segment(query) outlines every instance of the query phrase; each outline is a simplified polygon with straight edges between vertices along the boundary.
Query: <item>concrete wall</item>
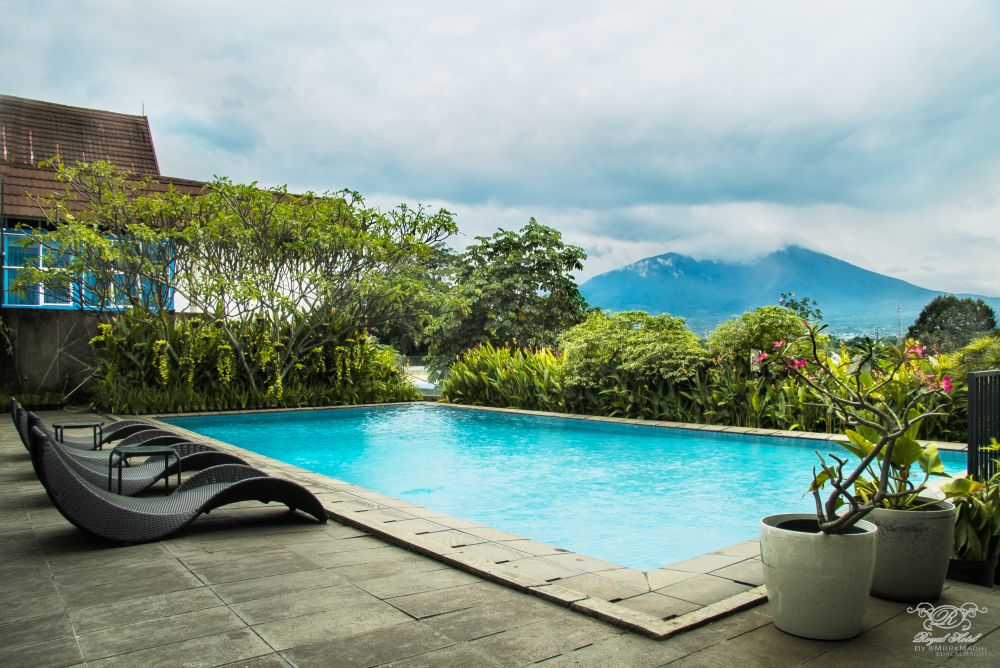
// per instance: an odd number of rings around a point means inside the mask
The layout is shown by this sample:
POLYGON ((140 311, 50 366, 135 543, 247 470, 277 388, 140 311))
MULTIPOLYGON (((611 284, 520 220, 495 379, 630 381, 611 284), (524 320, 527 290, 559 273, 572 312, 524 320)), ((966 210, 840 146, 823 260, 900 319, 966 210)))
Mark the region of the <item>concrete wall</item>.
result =
MULTIPOLYGON (((7 350, 6 342, 0 339, 0 389, 15 393, 69 393, 89 376, 95 355, 88 342, 97 332, 97 315, 78 311, 4 308, 0 312, 0 318, 6 327, 14 353, 7 350)), ((70 399, 78 399, 84 396, 78 391, 70 399)))

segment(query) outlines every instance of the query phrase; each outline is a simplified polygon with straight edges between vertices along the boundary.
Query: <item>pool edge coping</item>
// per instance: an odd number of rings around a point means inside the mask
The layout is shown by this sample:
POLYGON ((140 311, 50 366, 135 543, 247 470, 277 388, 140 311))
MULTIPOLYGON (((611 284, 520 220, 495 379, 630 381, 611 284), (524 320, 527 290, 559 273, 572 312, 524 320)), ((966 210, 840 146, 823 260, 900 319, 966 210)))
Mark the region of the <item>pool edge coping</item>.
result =
MULTIPOLYGON (((703 567, 691 566, 692 570, 669 568, 696 562, 707 557, 723 557, 729 562, 712 570, 725 569, 745 562, 759 561, 759 556, 725 555, 726 551, 741 547, 743 552, 756 540, 748 541, 697 557, 647 571, 625 567, 502 531, 384 495, 374 491, 253 452, 230 443, 159 420, 159 418, 204 415, 255 413, 263 411, 221 411, 194 413, 149 415, 143 416, 163 427, 182 432, 196 439, 236 453, 255 467, 287 477, 297 478, 318 495, 329 518, 455 568, 657 640, 661 640, 764 603, 767 599, 763 586, 715 574, 703 567), (696 608, 666 619, 621 605, 621 601, 659 591, 700 576, 710 576, 746 588, 737 593, 703 604, 662 594, 696 608), (531 560, 536 568, 565 574, 552 578, 504 567, 512 561, 491 562, 462 553, 462 547, 518 551, 516 547, 504 543, 519 543, 531 543, 533 553, 525 553, 524 560, 531 560), (559 582, 579 575, 599 578, 608 587, 630 594, 623 598, 600 597, 559 582), (397 530, 393 525, 402 522, 439 524, 440 530, 419 532, 397 530), (667 571, 679 578, 676 582, 655 588, 649 582, 649 574, 667 571), (594 569, 578 569, 545 559, 547 556, 600 564, 594 569), (495 531, 510 537, 503 540, 482 539, 462 529, 495 531), (623 581, 639 579, 646 581, 645 590, 623 581), (480 539, 472 543, 462 543, 462 535, 480 539), (449 538, 447 543, 434 539, 434 533, 449 538)), ((399 404, 367 404, 331 408, 356 408, 399 404)), ((435 402, 404 402, 442 406, 435 402)))
MULTIPOLYGON (((158 418, 355 409, 407 405, 419 405, 636 425, 663 428, 829 441, 847 440, 838 434, 659 421, 456 404, 430 401, 416 401, 338 406, 168 413, 144 416, 159 424, 234 451, 258 467, 301 478, 310 487, 323 487, 317 494, 330 518, 461 570, 629 630, 660 640, 767 602, 765 586, 714 573, 746 562, 759 561, 759 556, 746 556, 746 546, 758 543, 751 540, 656 569, 632 569, 488 527, 369 490, 365 488, 274 459, 163 421, 158 418), (540 560, 542 571, 555 565, 544 557, 569 557, 602 564, 602 568, 578 570, 563 566, 564 575, 547 579, 503 566, 511 561, 490 562, 461 553, 463 547, 490 545, 501 550, 516 550, 504 542, 524 541, 549 550, 525 555, 524 559, 540 560), (746 588, 742 592, 703 604, 660 592, 697 576, 711 576, 746 588), (661 618, 618 603, 654 592, 697 607, 682 614, 661 618), (560 584, 561 580, 583 575, 605 580, 608 587, 632 591, 626 598, 602 597, 560 584), (665 572, 685 574, 683 579, 655 589, 649 582, 649 573, 665 572), (503 540, 484 539, 463 544, 461 535, 481 538, 462 529, 486 529, 510 536, 503 540), (439 525, 439 530, 418 532, 396 530, 399 521, 439 525), (710 569, 704 567, 675 568, 721 557, 731 557, 730 563, 710 569), (625 583, 626 579, 634 583, 640 575, 647 582, 645 591, 625 583), (436 534, 448 534, 448 544, 425 537, 436 534), (744 555, 725 555, 736 548, 744 555), (617 577, 607 578, 612 570, 617 577), (330 507, 343 503, 342 509, 330 507)), ((965 451, 965 444, 925 440, 944 450, 965 451)))

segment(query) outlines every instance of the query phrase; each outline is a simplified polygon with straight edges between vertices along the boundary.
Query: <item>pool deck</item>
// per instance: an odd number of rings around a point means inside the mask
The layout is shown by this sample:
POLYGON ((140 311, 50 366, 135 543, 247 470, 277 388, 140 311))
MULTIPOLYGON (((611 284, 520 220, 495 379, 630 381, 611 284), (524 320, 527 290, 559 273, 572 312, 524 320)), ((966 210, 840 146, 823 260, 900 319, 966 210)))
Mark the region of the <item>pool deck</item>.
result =
MULTIPOLYGON (((803 640, 778 632, 770 622, 767 605, 729 615, 659 642, 604 622, 607 606, 622 607, 622 601, 663 596, 696 605, 690 598, 716 597, 706 577, 726 567, 718 562, 674 569, 685 579, 644 591, 629 581, 608 576, 607 564, 575 563, 578 556, 563 552, 531 554, 532 541, 502 548, 526 553, 519 559, 559 568, 543 580, 520 572, 521 583, 505 587, 450 563, 455 553, 479 554, 497 543, 527 540, 496 535, 469 543, 467 537, 490 532, 470 524, 454 527, 451 519, 285 465, 266 463, 281 474, 308 483, 337 514, 375 526, 395 525, 385 537, 435 555, 433 559, 386 542, 358 522, 317 525, 254 502, 217 510, 174 538, 155 544, 115 548, 91 541, 67 523, 49 504, 11 424, 0 422, 0 601, 0 665, 224 665, 281 666, 344 665, 426 665, 513 666, 542 662, 567 665, 704 666, 733 665, 920 665, 927 664, 995 665, 1000 646, 1000 593, 955 583, 946 592, 947 603, 974 601, 991 610, 974 621, 974 632, 985 634, 964 657, 915 652, 912 638, 922 627, 904 605, 871 599, 866 633, 852 642, 830 643, 803 640), (567 602, 600 579, 627 597, 596 595, 567 602), (656 591, 688 582, 683 598, 656 591), (576 595, 552 595, 573 577, 576 595)), ((751 567, 749 542, 733 555, 719 554, 751 567)), ((754 591, 751 582, 743 582, 738 597, 754 591)))
MULTIPOLYGON (((435 511, 236 447, 169 423, 164 426, 237 453, 256 467, 301 481, 320 498, 330 517, 418 553, 479 576, 656 639, 665 638, 766 602, 758 540, 750 540, 658 569, 637 570, 435 511)), ((765 436, 790 436, 824 441, 839 438, 835 435, 647 421, 507 409, 430 404, 442 409, 477 410, 643 425, 671 429, 690 429, 765 436)))

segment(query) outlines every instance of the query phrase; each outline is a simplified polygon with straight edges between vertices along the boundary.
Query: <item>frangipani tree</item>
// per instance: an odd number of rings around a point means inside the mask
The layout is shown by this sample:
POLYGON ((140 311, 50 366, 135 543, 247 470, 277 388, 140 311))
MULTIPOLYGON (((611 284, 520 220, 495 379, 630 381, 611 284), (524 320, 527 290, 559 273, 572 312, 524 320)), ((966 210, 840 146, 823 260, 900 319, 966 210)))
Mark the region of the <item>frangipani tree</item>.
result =
POLYGON ((80 308, 98 308, 105 319, 131 318, 158 331, 157 347, 176 362, 182 353, 176 349, 174 304, 209 321, 232 350, 235 372, 256 392, 261 381, 280 389, 282 379, 311 352, 327 344, 413 314, 414 305, 429 304, 420 267, 424 258, 456 229, 452 214, 443 208, 435 213, 402 205, 387 213, 368 206, 357 192, 294 196, 284 188, 261 189, 255 184, 239 185, 219 177, 197 194, 182 193, 101 162, 71 166, 56 163, 56 177, 64 183, 64 192, 38 202, 48 218, 48 229, 30 232, 30 241, 46 248, 47 266, 21 272, 18 285, 72 286, 80 308))
POLYGON ((782 364, 786 371, 811 388, 844 422, 847 442, 841 444, 854 458, 829 453, 826 457, 817 451, 820 463, 813 471, 812 493, 820 530, 826 533, 844 533, 876 507, 913 508, 930 475, 946 475, 937 450, 932 445, 922 446, 916 439, 922 422, 929 417, 944 414, 940 409, 930 408, 932 395, 947 394, 952 388, 951 379, 940 374, 925 357, 923 348, 912 340, 901 346, 887 346, 868 339, 853 356, 843 349, 836 355, 829 355, 820 343, 825 326, 808 325, 805 355, 792 354, 792 345, 785 341, 775 341, 773 354, 761 354, 761 362, 782 364), (902 391, 908 395, 900 410, 887 400, 889 394, 902 391), (912 470, 916 464, 923 473, 923 481, 914 480, 912 470), (828 488, 826 499, 820 493, 828 488))

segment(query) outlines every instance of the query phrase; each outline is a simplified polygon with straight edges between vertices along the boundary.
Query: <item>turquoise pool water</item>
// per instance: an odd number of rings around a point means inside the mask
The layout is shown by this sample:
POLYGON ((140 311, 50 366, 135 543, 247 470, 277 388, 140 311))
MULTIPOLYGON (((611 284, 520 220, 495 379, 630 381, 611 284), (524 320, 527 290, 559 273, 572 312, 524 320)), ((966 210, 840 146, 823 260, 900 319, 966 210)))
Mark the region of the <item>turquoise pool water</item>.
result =
MULTIPOLYGON (((629 567, 656 568, 758 536, 758 519, 773 512, 812 511, 811 497, 803 497, 815 459, 813 449, 836 450, 835 444, 795 439, 761 437, 437 407, 430 404, 368 408, 171 418, 165 421, 316 472, 459 517, 629 567)), ((950 472, 964 470, 964 453, 941 452, 950 472)))

